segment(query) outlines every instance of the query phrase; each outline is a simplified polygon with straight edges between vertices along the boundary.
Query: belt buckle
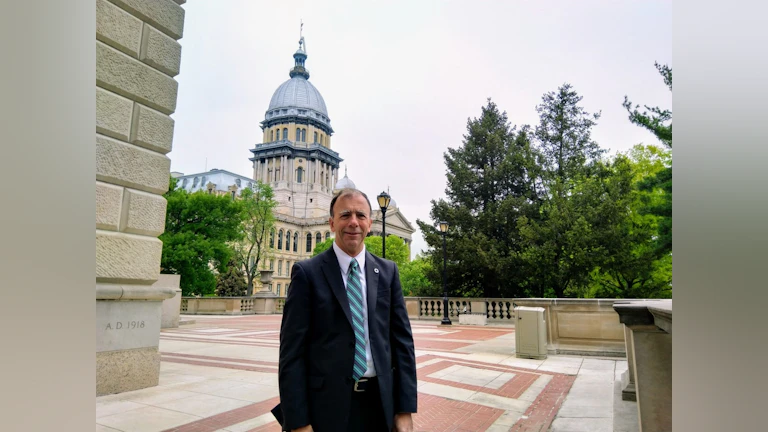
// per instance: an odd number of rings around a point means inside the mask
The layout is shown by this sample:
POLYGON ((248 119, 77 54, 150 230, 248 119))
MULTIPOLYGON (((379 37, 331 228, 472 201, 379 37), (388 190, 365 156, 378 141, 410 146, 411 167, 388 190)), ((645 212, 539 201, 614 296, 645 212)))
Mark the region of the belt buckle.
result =
POLYGON ((366 390, 362 389, 358 389, 358 384, 362 382, 366 382, 369 380, 366 378, 361 378, 355 382, 354 389, 355 392, 363 392, 366 390))

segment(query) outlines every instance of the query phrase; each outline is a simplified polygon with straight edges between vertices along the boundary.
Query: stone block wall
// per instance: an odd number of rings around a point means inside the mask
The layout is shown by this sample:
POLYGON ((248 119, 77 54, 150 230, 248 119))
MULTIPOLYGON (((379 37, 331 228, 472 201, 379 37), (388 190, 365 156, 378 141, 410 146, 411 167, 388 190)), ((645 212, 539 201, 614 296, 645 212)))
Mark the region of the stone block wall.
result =
POLYGON ((180 71, 181 47, 178 41, 183 35, 184 17, 183 0, 96 0, 96 279, 97 395, 116 393, 157 385, 160 361, 158 347, 162 301, 175 295, 176 291, 161 284, 153 286, 159 275, 162 244, 157 237, 164 231, 166 202, 162 194, 167 191, 170 171, 170 159, 166 156, 172 149, 174 121, 170 116, 176 109, 178 83, 174 78, 180 71))

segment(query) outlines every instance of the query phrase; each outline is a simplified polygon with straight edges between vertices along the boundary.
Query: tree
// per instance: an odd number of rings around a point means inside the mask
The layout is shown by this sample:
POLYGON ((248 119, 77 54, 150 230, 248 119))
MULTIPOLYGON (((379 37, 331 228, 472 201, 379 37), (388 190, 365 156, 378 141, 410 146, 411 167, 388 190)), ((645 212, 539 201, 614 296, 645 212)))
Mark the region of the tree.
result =
POLYGON ((233 258, 228 262, 226 273, 220 274, 217 279, 216 294, 223 297, 237 297, 246 295, 247 288, 247 284, 245 280, 245 276, 239 263, 233 258))
MULTIPOLYGON (((658 233, 655 241, 658 257, 672 253, 672 167, 670 158, 669 165, 652 176, 647 177, 644 181, 638 183, 638 188, 644 191, 651 192, 656 191, 660 193, 663 198, 652 203, 646 203, 642 211, 658 217, 658 233)), ((655 107, 645 106, 645 110, 641 111, 639 105, 633 106, 626 95, 623 105, 628 112, 630 122, 648 130, 656 136, 662 144, 670 150, 672 149, 672 112, 655 107)), ((660 74, 666 86, 672 91, 672 69, 666 65, 654 64, 660 74)))
POLYGON ((665 199, 662 195, 638 189, 637 184, 665 169, 668 165, 670 156, 668 151, 655 146, 636 145, 626 155, 617 155, 614 164, 616 178, 624 176, 623 183, 629 183, 628 191, 624 192, 617 212, 617 216, 612 222, 611 229, 617 234, 604 242, 611 252, 598 269, 591 274, 592 282, 583 296, 592 297, 631 298, 654 298, 671 296, 671 254, 665 254, 660 257, 654 241, 658 228, 659 217, 643 211, 643 207, 648 203, 665 199))
POLYGON ((332 247, 333 242, 335 241, 333 237, 331 237, 319 243, 317 243, 313 251, 312 257, 316 256, 323 252, 324 252, 332 247))
POLYGON ((400 267, 400 279, 403 292, 405 296, 416 296, 433 297, 442 295, 442 286, 436 284, 427 277, 432 270, 430 261, 422 256, 418 255, 414 259, 400 267))
POLYGON ((521 271, 519 231, 516 226, 518 218, 536 213, 538 202, 535 181, 538 177, 537 154, 530 144, 530 128, 524 125, 519 131, 509 123, 506 113, 501 111, 489 98, 487 105, 481 108, 481 117, 467 120, 467 132, 460 147, 448 149, 444 156, 447 172, 446 200, 431 200, 430 217, 434 223, 416 221, 429 247, 426 257, 431 265, 427 271, 428 278, 437 286, 442 286, 443 250, 443 236, 435 227, 439 221, 446 221, 451 225, 445 239, 448 259, 447 274, 447 288, 450 296, 464 296, 511 297, 520 293, 526 280, 525 274, 521 271))
MULTIPOLYGON (((394 235, 388 235, 386 241, 386 259, 393 261, 401 268, 408 262, 410 252, 402 239, 394 235)), ((382 236, 369 236, 364 239, 366 250, 377 257, 382 257, 382 236)))
POLYGON ((591 138, 591 131, 600 117, 599 113, 591 114, 579 105, 582 99, 572 87, 566 83, 553 92, 546 93, 542 98, 542 103, 536 107, 541 120, 535 129, 536 144, 541 156, 542 169, 537 184, 541 201, 538 215, 532 217, 524 216, 519 219, 518 227, 521 233, 524 247, 521 253, 522 260, 529 276, 528 295, 564 297, 567 290, 587 284, 589 273, 599 264, 605 252, 595 225, 605 225, 607 219, 596 212, 601 206, 600 199, 610 170, 598 162, 605 151, 591 138))
MULTIPOLYGON (((387 258, 395 262, 400 268, 408 261, 409 251, 403 240, 395 235, 387 235, 387 258)), ((379 236, 369 236, 364 239, 364 243, 367 251, 379 257, 382 257, 382 238, 379 236)), ((313 257, 331 248, 335 238, 329 238, 317 244, 313 252, 313 257)))
POLYGON ((247 290, 246 295, 251 296, 253 292, 253 282, 258 273, 258 266, 269 250, 269 236, 275 220, 273 211, 277 204, 272 188, 267 184, 257 181, 253 189, 249 188, 242 189, 240 204, 242 208, 243 216, 241 228, 243 236, 241 240, 232 243, 232 248, 235 254, 236 261, 243 271, 247 280, 247 290))
POLYGON ((161 273, 181 274, 180 283, 183 296, 214 293, 216 282, 215 271, 224 272, 227 264, 233 253, 228 244, 240 239, 241 234, 240 225, 242 218, 241 206, 237 202, 226 196, 219 196, 201 191, 192 193, 176 187, 176 179, 171 178, 169 190, 164 196, 167 201, 167 210, 165 230, 159 238, 163 243, 161 263, 161 273))

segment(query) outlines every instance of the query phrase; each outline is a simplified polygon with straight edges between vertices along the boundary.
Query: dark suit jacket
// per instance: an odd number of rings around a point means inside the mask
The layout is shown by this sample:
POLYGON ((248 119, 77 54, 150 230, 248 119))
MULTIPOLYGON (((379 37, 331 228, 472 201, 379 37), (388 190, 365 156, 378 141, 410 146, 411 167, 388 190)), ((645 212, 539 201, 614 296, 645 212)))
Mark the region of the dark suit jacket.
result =
MULTIPOLYGON (((291 282, 284 308, 280 336, 279 374, 280 407, 276 409, 282 413, 284 431, 311 424, 316 432, 335 432, 344 429, 348 420, 354 383, 351 377, 354 358, 354 335, 351 322, 351 314, 339 264, 332 248, 311 259, 293 265, 291 282)), ((366 251, 365 275, 367 287, 368 319, 371 349, 388 429, 392 427, 395 413, 415 413, 417 408, 417 384, 413 338, 405 306, 397 267, 394 262, 376 257, 366 251)))

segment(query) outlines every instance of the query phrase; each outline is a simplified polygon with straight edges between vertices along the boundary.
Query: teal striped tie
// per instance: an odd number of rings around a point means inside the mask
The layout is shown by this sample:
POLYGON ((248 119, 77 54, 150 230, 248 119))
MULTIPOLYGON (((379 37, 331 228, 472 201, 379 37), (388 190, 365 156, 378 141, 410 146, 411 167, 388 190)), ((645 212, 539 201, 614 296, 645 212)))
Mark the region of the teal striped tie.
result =
POLYGON ((364 331, 362 289, 362 284, 360 280, 360 273, 358 264, 356 260, 352 259, 350 266, 349 275, 347 283, 347 293, 352 316, 353 328, 356 340, 354 361, 352 379, 359 380, 363 375, 367 369, 365 336, 364 331))

